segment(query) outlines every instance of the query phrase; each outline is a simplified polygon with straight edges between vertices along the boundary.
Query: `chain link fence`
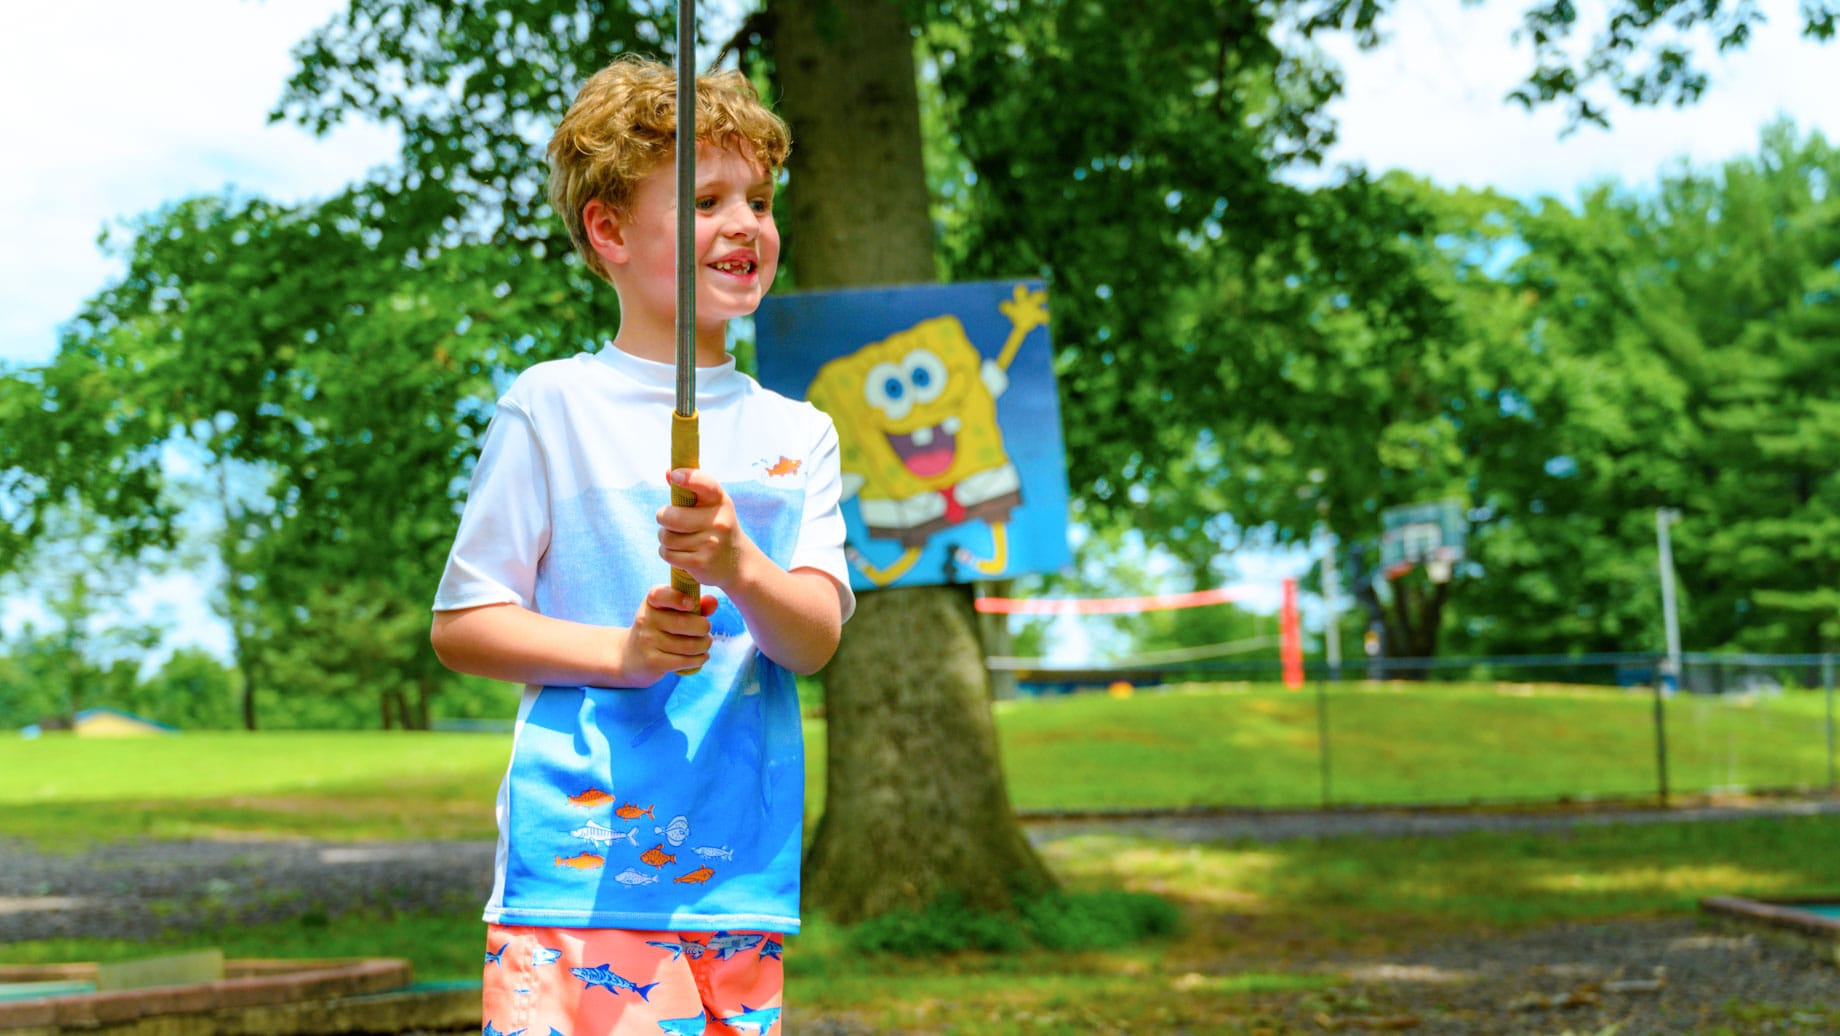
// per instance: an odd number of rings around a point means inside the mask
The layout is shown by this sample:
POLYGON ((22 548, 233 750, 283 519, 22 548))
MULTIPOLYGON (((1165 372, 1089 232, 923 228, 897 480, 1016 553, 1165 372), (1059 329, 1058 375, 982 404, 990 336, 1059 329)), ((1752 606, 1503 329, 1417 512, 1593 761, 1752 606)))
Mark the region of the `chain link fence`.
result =
POLYGON ((1019 698, 1108 689, 1117 694, 1202 683, 1244 698, 1230 704, 1221 734, 1221 773, 1208 779, 1210 804, 1255 807, 1426 806, 1646 800, 1751 794, 1840 793, 1840 758, 1836 746, 1836 671, 1840 655, 1683 654, 1678 692, 1664 688, 1664 657, 1649 652, 1587 655, 1355 660, 1334 674, 1320 664, 1308 666, 1302 688, 1282 689, 1279 661, 1207 661, 1155 666, 1054 668, 1015 659, 991 659, 992 670, 1013 679, 1019 698))

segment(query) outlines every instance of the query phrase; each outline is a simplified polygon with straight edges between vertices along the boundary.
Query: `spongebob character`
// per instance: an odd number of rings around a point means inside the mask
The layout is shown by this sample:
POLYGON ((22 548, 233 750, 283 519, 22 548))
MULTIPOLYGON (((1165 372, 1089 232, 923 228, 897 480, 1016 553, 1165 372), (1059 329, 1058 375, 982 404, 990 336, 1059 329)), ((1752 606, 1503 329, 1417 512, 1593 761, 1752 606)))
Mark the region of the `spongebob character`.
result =
POLYGON ((1011 299, 998 305, 1013 327, 997 360, 983 360, 956 316, 934 317, 823 365, 807 390, 809 400, 832 416, 840 430, 844 496, 860 495, 860 513, 871 538, 896 540, 906 549, 900 558, 879 568, 852 551, 852 560, 876 586, 888 586, 912 568, 929 538, 946 528, 973 520, 986 521, 992 533, 992 557, 964 559, 981 575, 996 576, 1008 567, 1007 526, 1010 512, 1021 503, 1020 475, 1006 452, 996 413, 996 400, 1008 387, 1007 369, 1028 333, 1048 320, 1045 293, 1017 285, 1011 299))

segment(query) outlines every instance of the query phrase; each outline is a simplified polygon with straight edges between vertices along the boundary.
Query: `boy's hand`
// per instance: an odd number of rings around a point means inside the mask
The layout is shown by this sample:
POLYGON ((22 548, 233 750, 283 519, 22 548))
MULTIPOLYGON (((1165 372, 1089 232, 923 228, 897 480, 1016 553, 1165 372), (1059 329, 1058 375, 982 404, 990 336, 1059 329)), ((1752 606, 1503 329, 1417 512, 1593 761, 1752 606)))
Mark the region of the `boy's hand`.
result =
POLYGON ((653 587, 639 608, 622 646, 622 671, 634 686, 648 686, 669 673, 697 668, 707 663, 711 642, 709 617, 717 608, 717 599, 705 594, 699 603, 667 584, 653 587))
POLYGON ((658 511, 660 557, 671 566, 687 573, 701 584, 730 589, 739 574, 744 548, 750 543, 740 528, 732 502, 715 478, 700 469, 680 468, 670 471, 668 478, 671 485, 687 489, 696 494, 695 506, 668 505, 658 511))

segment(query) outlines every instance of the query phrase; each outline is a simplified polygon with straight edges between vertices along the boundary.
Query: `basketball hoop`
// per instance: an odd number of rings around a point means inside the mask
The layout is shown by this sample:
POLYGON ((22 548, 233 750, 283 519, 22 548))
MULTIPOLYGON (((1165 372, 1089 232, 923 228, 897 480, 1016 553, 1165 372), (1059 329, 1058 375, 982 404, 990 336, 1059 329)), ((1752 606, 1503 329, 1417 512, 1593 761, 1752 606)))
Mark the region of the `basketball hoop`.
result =
POLYGON ((1465 558, 1469 511, 1463 500, 1447 499, 1388 508, 1382 515, 1384 527, 1381 543, 1382 570, 1388 580, 1394 580, 1422 564, 1429 580, 1435 584, 1447 584, 1453 576, 1455 563, 1465 558))

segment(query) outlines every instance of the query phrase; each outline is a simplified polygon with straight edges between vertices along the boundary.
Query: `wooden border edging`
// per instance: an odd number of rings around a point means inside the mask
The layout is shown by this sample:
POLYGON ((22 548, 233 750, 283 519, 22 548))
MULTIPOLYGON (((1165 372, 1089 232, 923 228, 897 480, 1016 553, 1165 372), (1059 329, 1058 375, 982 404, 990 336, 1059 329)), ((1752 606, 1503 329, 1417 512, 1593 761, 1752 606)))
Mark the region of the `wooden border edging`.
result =
MULTIPOLYGON (((227 979, 212 982, 141 989, 54 996, 41 999, 0 1002, 0 1030, 39 1030, 45 1032, 125 1026, 146 1019, 175 1015, 195 1015, 313 1001, 332 1001, 405 989, 413 979, 410 962, 396 957, 336 961, 251 960, 226 962, 227 979)), ((95 964, 0 967, 0 980, 11 981, 94 978, 95 964)))

